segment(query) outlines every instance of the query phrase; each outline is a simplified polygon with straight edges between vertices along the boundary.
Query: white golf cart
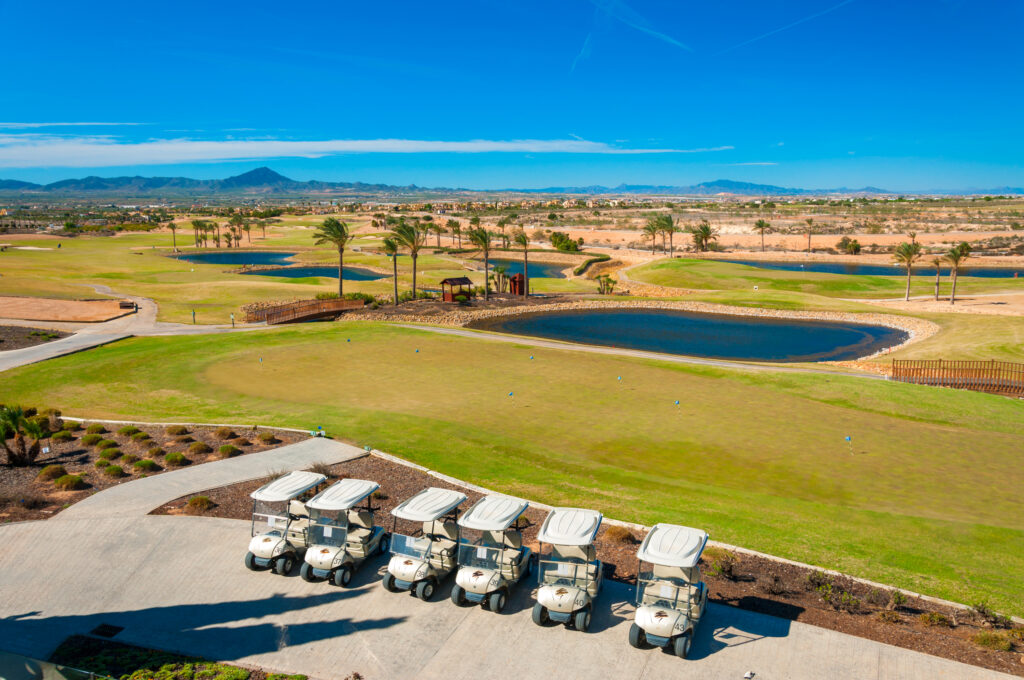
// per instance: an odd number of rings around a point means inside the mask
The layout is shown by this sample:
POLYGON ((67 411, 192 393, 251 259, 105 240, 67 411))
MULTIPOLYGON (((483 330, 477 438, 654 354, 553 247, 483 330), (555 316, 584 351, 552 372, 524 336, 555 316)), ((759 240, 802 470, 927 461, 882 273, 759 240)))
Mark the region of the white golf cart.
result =
POLYGON ((295 563, 299 561, 307 546, 308 513, 303 501, 309 499, 327 479, 324 475, 306 471, 293 471, 266 484, 249 495, 254 501, 251 526, 251 539, 244 563, 251 571, 271 567, 279 576, 290 573, 295 563))
POLYGON ((390 592, 405 590, 413 592, 415 596, 425 601, 431 600, 440 581, 447 577, 457 566, 456 555, 460 534, 457 522, 459 506, 467 499, 466 495, 456 491, 432 487, 423 490, 391 510, 394 520, 391 538, 392 556, 382 582, 383 587, 390 592), (397 523, 399 519, 420 524, 421 528, 412 535, 397 533, 397 523))
POLYGON ((388 552, 389 538, 383 528, 375 525, 372 495, 380 486, 376 482, 356 479, 343 479, 318 494, 306 503, 309 514, 309 545, 300 572, 301 577, 309 582, 325 578, 338 586, 347 588, 357 568, 369 557, 388 552))
POLYGON ((553 508, 547 516, 538 535, 539 549, 537 601, 533 610, 533 621, 538 625, 544 625, 551 621, 568 624, 581 631, 588 631, 592 614, 592 600, 599 594, 603 575, 602 563, 597 559, 593 541, 603 519, 602 513, 592 510, 569 508, 553 508), (544 544, 551 546, 545 554, 544 544))
POLYGON ((684 658, 688 655, 695 629, 702 617, 706 607, 708 591, 702 580, 698 564, 709 536, 705 531, 669 524, 656 524, 646 536, 638 552, 638 570, 635 621, 629 629, 629 642, 633 647, 642 648, 648 644, 672 649, 677 656, 684 658))
POLYGON ((459 526, 476 534, 473 541, 460 540, 458 554, 459 568, 451 594, 452 603, 463 607, 467 602, 480 603, 492 611, 501 613, 507 601, 510 587, 530 573, 531 551, 522 545, 522 535, 519 529, 519 520, 529 505, 526 501, 501 495, 490 495, 482 498, 467 511, 458 521, 459 526))

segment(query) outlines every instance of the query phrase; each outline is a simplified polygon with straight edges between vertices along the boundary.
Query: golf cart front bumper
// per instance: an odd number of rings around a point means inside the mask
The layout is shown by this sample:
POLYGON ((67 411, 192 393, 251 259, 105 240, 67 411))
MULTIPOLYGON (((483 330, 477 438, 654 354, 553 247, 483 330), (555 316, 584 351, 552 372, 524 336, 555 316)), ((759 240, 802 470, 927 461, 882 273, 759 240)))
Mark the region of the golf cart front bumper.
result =
POLYGON ((253 563, 257 566, 261 568, 266 568, 272 565, 274 559, 254 556, 253 563))
POLYGON ((672 638, 658 636, 647 633, 646 638, 647 642, 651 645, 664 648, 669 646, 672 642, 672 638))

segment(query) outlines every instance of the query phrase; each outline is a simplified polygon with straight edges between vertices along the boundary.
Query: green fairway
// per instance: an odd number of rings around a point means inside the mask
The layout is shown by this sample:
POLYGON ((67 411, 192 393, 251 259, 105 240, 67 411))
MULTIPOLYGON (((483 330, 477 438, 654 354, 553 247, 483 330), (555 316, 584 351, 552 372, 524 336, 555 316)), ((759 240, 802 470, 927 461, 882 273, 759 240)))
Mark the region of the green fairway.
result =
POLYGON ((1005 612, 1024 613, 1024 402, 976 393, 934 389, 833 375, 754 373, 487 342, 374 324, 346 323, 284 328, 238 335, 134 339, 4 373, 0 402, 59 407, 69 414, 96 417, 248 423, 324 428, 332 435, 379 448, 473 482, 550 503, 597 507, 613 517, 647 523, 670 521, 707 528, 717 539, 964 602, 985 600, 1005 612))

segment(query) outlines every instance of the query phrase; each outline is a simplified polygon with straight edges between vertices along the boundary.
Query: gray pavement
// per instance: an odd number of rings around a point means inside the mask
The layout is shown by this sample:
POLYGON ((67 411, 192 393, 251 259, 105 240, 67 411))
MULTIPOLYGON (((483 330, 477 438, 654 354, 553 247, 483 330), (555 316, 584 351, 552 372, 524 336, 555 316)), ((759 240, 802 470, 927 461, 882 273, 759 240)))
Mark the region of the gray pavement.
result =
MULTIPOLYGON (((114 639, 319 678, 343 678, 355 670, 370 680, 421 678, 455 680, 513 676, 574 678, 740 678, 750 670, 758 680, 834 678, 896 680, 1008 678, 1001 674, 795 622, 712 604, 697 633, 691 659, 683 661, 659 650, 636 650, 627 645, 626 634, 632 613, 629 587, 609 582, 599 597, 592 632, 584 634, 559 627, 539 628, 530 621, 531 586, 525 583, 515 594, 506 613, 499 615, 475 607, 459 609, 446 600, 449 585, 442 588, 435 602, 424 603, 405 594, 388 593, 379 585, 385 558, 366 564, 349 590, 245 569, 242 562, 251 529, 246 521, 180 516, 150 516, 143 513, 170 498, 264 473, 269 462, 251 455, 128 483, 100 493, 51 520, 0 525, 0 648, 37 658, 46 658, 67 634, 86 633, 102 623, 125 627, 114 639)), ((312 459, 360 455, 360 450, 324 439, 277 449, 276 470, 305 466, 312 459)))

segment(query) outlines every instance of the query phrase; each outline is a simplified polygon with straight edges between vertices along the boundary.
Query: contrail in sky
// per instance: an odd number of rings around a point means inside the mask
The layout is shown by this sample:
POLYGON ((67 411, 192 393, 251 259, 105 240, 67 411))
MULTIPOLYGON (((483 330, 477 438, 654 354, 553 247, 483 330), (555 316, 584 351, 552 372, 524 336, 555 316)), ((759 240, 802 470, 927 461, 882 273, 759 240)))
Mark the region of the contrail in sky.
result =
POLYGON ((832 12, 854 1, 855 0, 845 0, 838 4, 826 9, 800 19, 791 23, 725 49, 713 55, 718 56, 748 45, 789 29, 832 12))

